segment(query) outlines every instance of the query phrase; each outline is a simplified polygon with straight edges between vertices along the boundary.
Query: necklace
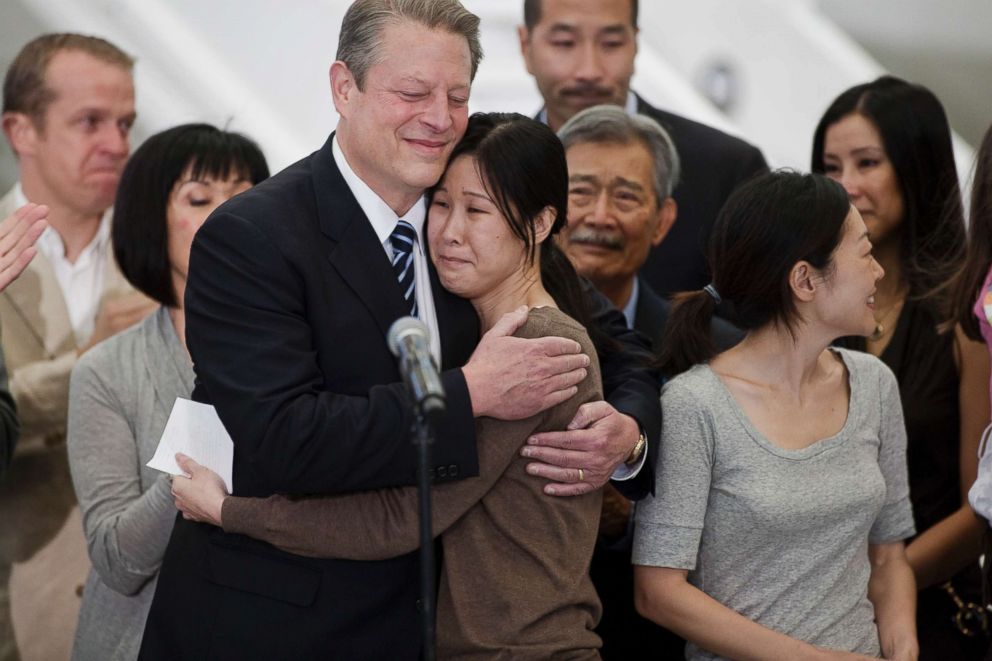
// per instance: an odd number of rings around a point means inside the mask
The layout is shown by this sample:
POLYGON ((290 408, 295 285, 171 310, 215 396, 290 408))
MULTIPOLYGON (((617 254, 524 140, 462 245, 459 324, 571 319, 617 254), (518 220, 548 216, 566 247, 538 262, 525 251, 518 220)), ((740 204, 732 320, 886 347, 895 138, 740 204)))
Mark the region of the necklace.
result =
POLYGON ((877 342, 885 336, 889 319, 893 312, 898 312, 902 307, 905 299, 899 299, 894 303, 883 311, 881 315, 876 320, 876 325, 874 331, 868 338, 871 342, 877 342))

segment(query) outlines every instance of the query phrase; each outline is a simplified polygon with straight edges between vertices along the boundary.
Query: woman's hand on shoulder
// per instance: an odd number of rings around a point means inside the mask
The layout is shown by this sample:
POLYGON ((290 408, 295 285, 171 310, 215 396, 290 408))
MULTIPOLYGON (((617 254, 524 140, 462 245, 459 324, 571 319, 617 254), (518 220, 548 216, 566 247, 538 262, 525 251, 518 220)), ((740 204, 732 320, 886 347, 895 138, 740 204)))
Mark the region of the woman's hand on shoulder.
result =
POLYGON ((211 524, 222 528, 222 508, 224 500, 228 495, 223 480, 213 471, 199 464, 189 457, 180 453, 176 455, 176 462, 187 475, 173 477, 171 490, 176 506, 182 513, 184 519, 211 524))

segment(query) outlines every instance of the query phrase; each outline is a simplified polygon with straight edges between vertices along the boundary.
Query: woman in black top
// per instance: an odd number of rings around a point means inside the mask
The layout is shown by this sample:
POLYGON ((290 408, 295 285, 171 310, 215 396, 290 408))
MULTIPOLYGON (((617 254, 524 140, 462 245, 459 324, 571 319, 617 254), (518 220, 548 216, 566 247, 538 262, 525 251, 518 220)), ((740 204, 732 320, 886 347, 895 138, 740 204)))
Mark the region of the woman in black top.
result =
POLYGON ((841 344, 877 355, 896 373, 907 427, 910 489, 918 534, 906 549, 919 589, 917 620, 921 659, 980 659, 988 642, 981 610, 968 608, 969 602, 981 603, 977 563, 983 526, 967 505, 966 495, 977 471, 977 449, 982 431, 989 421, 989 400, 985 395, 989 378, 989 360, 983 344, 968 338, 959 325, 940 326, 949 316, 946 286, 963 260, 965 241, 963 213, 947 118, 937 98, 925 88, 888 76, 844 91, 828 108, 815 131, 811 168, 841 182, 866 222, 878 260, 888 275, 877 285, 877 330, 869 338, 846 338, 841 344))

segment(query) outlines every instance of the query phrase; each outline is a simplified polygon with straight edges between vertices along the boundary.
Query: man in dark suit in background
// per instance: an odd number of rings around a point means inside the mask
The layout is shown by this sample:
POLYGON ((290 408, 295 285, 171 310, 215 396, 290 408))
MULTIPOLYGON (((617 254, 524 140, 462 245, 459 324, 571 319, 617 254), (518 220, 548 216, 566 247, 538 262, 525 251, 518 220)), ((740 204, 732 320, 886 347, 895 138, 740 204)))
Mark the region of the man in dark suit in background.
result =
MULTIPOLYGON (((664 241, 677 216, 679 208, 672 196, 680 171, 679 155, 669 135, 652 119, 644 115, 630 115, 615 105, 600 105, 578 112, 557 132, 565 147, 569 173, 568 226, 560 233, 559 241, 580 274, 589 279, 624 315, 629 326, 649 337, 658 351, 671 306, 638 273, 652 249, 664 241)), ((684 640, 639 616, 634 609, 631 551, 632 531, 632 503, 609 485, 605 489, 599 537, 589 572, 603 603, 603 616, 597 629, 603 640, 603 659, 682 658, 684 640)), ((727 322, 714 317, 711 336, 722 351, 737 342, 742 334, 727 322)))
POLYGON ((528 71, 533 75, 546 105, 538 116, 556 131, 578 111, 598 104, 615 104, 630 112, 651 116, 668 131, 679 153, 683 172, 673 195, 678 204, 678 221, 673 225, 665 242, 652 249, 640 273, 662 297, 677 291, 700 289, 710 281, 703 248, 719 210, 735 186, 768 167, 758 149, 718 130, 650 105, 629 89, 637 47, 637 0, 524 0, 524 24, 519 30, 521 49, 528 71))
MULTIPOLYGON (((423 248, 424 192, 440 178, 449 155, 466 128, 469 88, 481 55, 477 18, 454 0, 357 0, 346 13, 330 80, 340 124, 323 148, 219 208, 198 232, 192 248, 186 296, 186 337, 198 379, 193 398, 213 404, 235 443, 233 478, 235 495, 331 494, 414 483, 414 449, 410 443, 411 403, 384 337, 395 319, 414 313, 428 326, 449 402, 433 448, 436 479, 460 479, 478 474, 473 417, 523 418, 571 396, 588 360, 573 342, 559 338, 524 340, 510 336, 526 314, 508 315, 479 341, 478 323, 471 305, 441 289, 423 248), (396 263, 414 271, 397 274, 396 263)), ((141 659, 417 659, 421 648, 416 554, 368 563, 303 558, 210 526, 177 519, 145 630, 141 659)), ((660 426, 656 377, 640 366, 636 340, 605 300, 597 308, 605 330, 634 351, 602 356, 606 402, 592 402, 591 427, 568 433, 572 466, 544 465, 539 471, 561 495, 598 488, 626 458, 636 474, 644 434, 658 435, 660 426)), ((544 447, 549 458, 561 449, 544 447)))

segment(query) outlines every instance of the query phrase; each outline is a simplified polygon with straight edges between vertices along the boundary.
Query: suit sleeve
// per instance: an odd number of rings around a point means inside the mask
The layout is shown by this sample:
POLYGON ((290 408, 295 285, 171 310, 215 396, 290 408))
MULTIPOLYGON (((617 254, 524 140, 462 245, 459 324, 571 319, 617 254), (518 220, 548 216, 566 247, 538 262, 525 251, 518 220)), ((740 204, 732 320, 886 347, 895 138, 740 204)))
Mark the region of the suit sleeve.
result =
POLYGON ((6 368, 2 350, 0 350, 0 480, 11 462, 19 431, 19 427, 15 405, 9 389, 6 368))
MULTIPOLYGON (((235 443, 235 492, 245 495, 341 493, 414 483, 415 452, 408 436, 413 422, 409 398, 403 383, 382 384, 360 393, 327 392, 317 355, 318 330, 309 323, 306 307, 306 281, 296 267, 257 226, 229 212, 213 215, 197 234, 192 248, 186 295, 187 342, 197 373, 197 398, 205 392, 235 443), (239 488, 239 481, 251 485, 248 493, 239 488)), ((467 389, 460 369, 443 372, 442 380, 448 394, 449 413, 438 428, 434 452, 438 465, 457 464, 461 476, 475 474, 474 423, 467 389)))
MULTIPOLYGON (((661 426, 660 387, 660 375, 651 365, 653 357, 648 339, 627 326, 625 317, 604 296, 594 289, 587 280, 583 279, 593 319, 603 333, 611 337, 616 343, 616 347, 606 347, 601 351, 600 360, 605 398, 615 409, 636 419, 647 438, 649 456, 656 456, 661 426)), ((615 480, 611 483, 625 496, 637 500, 654 491, 654 462, 648 459, 635 477, 624 480, 615 480)))

